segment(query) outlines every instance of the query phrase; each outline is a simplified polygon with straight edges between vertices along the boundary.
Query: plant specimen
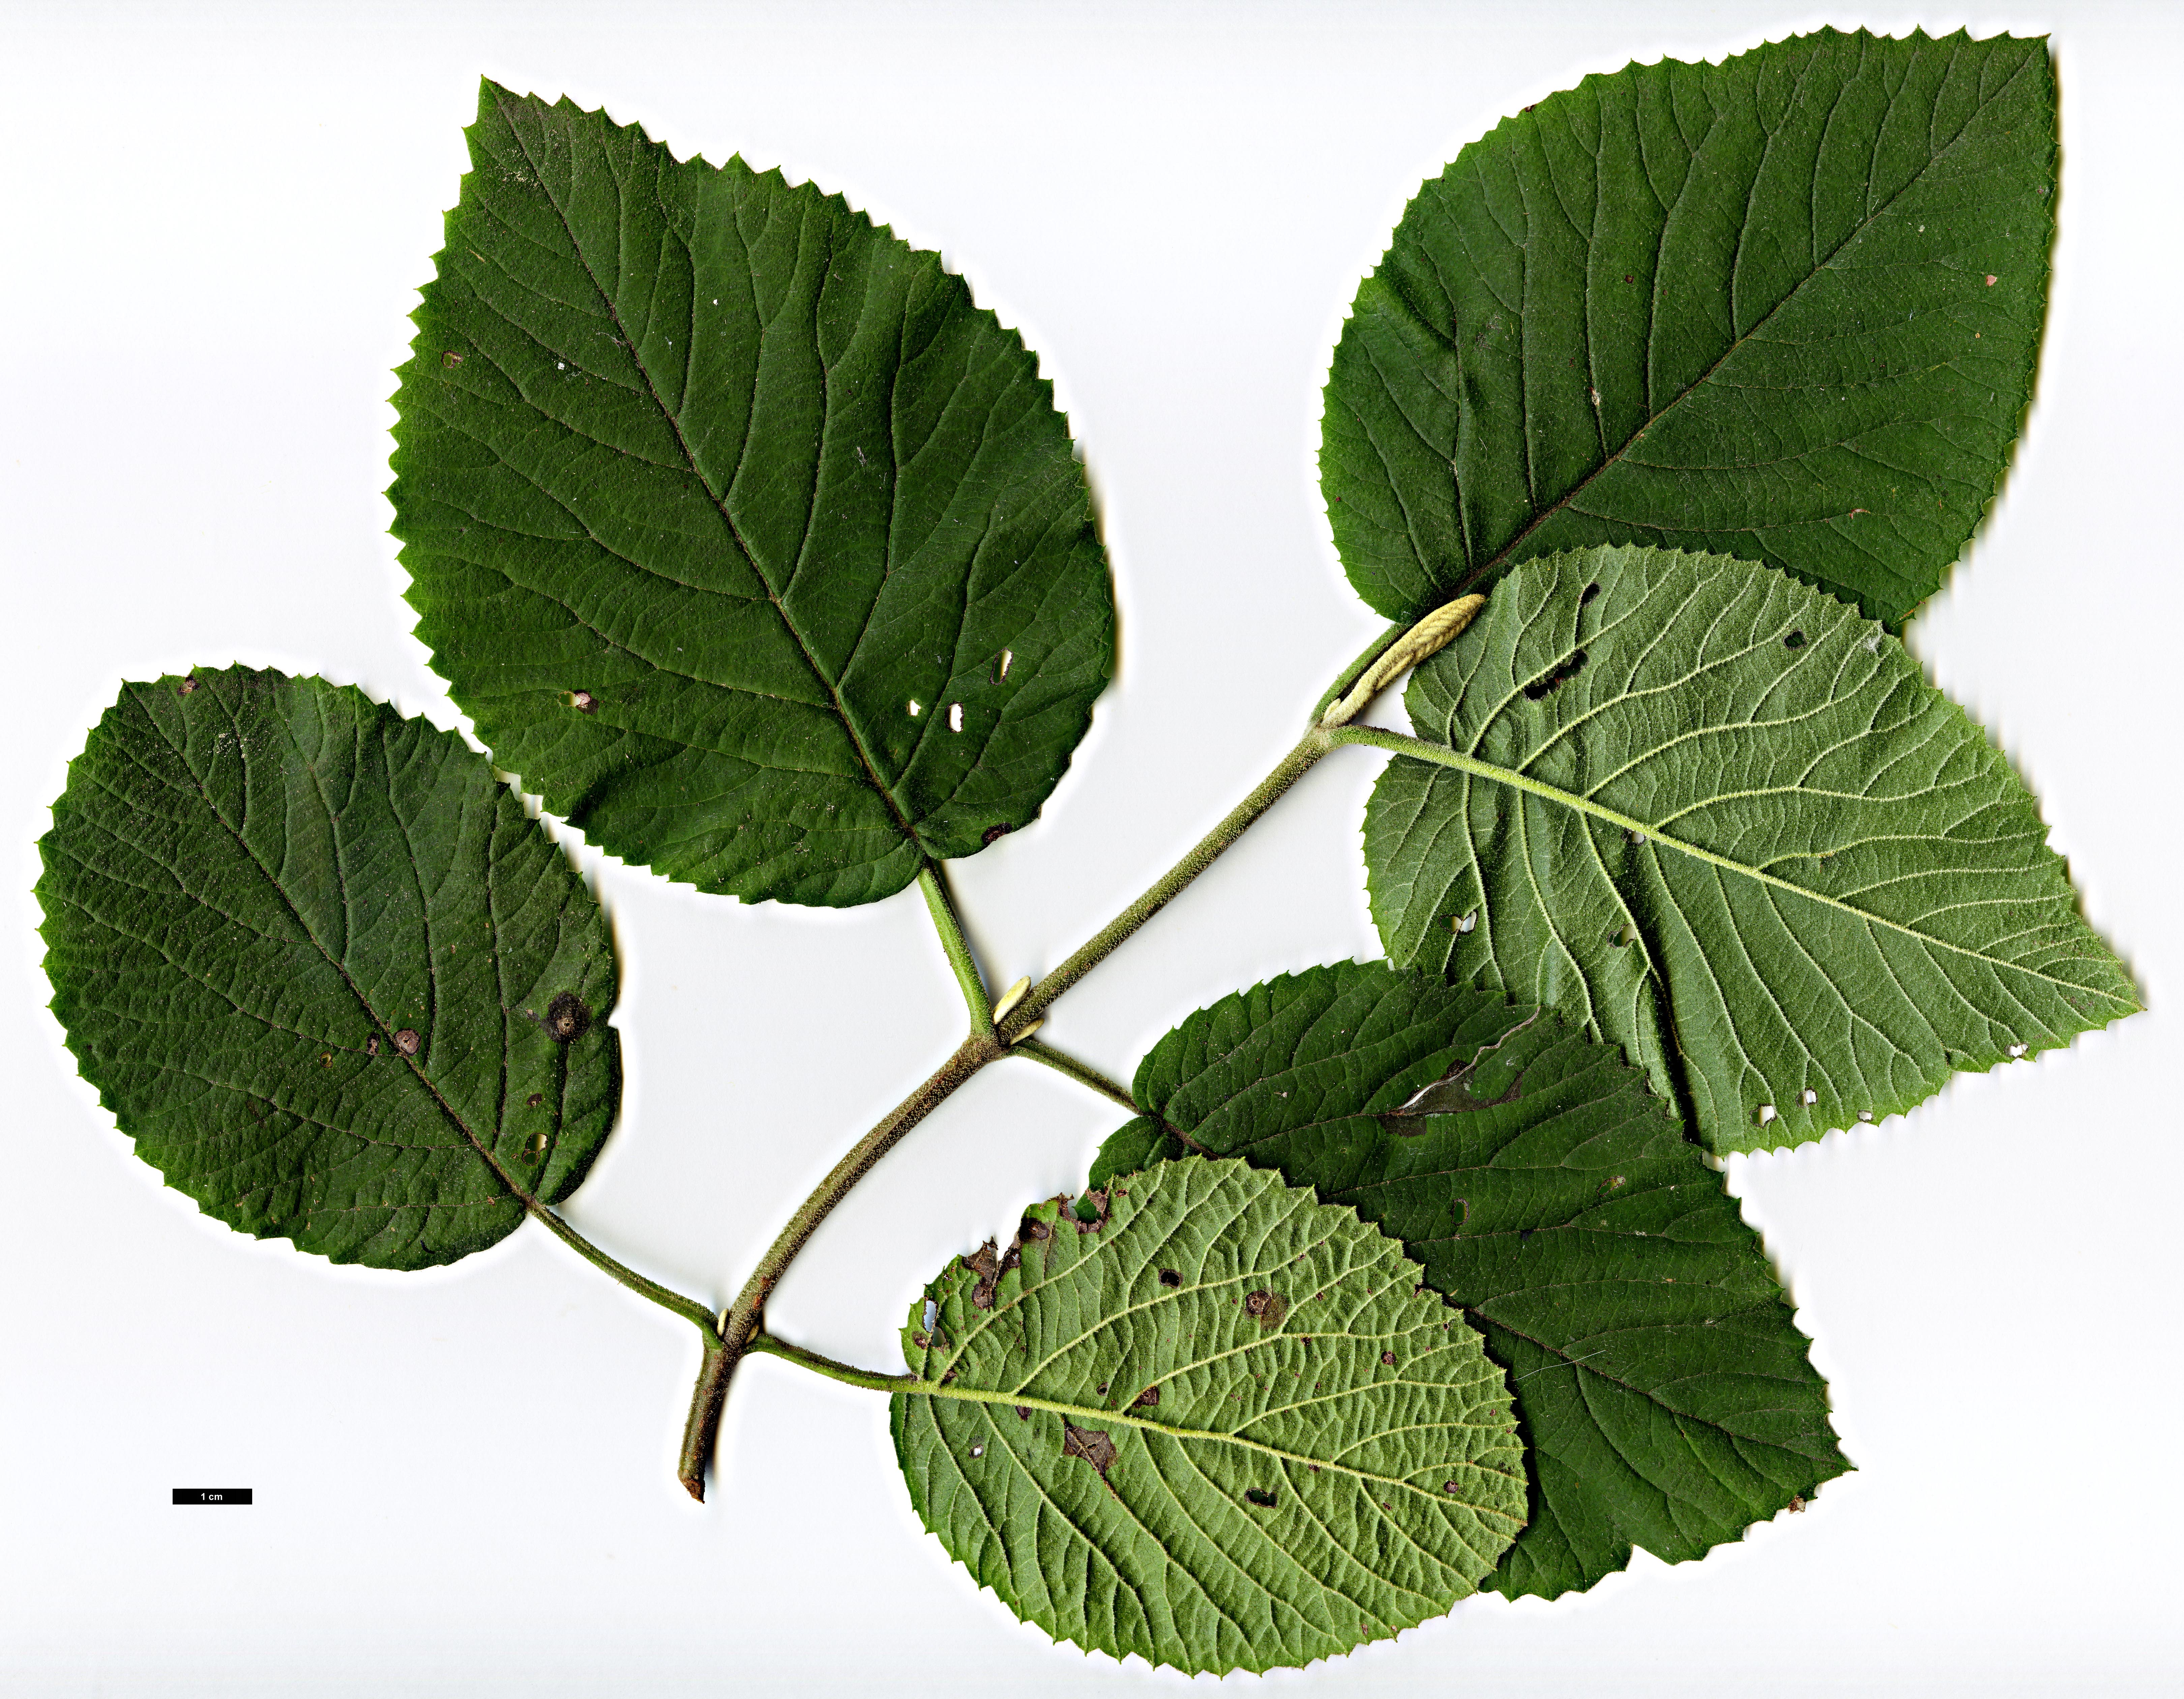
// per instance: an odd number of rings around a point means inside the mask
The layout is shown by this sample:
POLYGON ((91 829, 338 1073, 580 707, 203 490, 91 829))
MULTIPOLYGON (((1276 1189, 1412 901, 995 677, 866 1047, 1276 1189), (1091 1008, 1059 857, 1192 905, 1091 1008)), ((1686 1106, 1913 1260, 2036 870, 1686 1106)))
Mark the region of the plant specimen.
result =
POLYGON ((607 1273, 691 1322, 702 1345, 679 1475, 699 1497, 737 1362, 755 1351, 886 1394, 911 1502, 953 1557, 1057 1638, 1195 1671, 1298 1664, 1395 1633, 1477 1590, 1557 1596, 1650 1551, 1693 1558, 1841 1472, 1825 1393, 1767 1257, 1709 1160, 1908 1111, 1957 1072, 2031 1056, 2137 1007, 2130 976, 2084 922, 2031 794, 1979 727, 1926 682, 1896 633, 1955 560, 1997 489, 2031 391, 2053 223, 2055 85, 2044 42, 1819 33, 1704 66, 1663 63, 1591 79, 1502 123, 1420 191, 1357 298, 1330 370, 1321 478, 1344 570, 1390 627, 1302 716, 1297 744, 1198 846, 1045 978, 993 994, 956 921, 944 866, 1034 822, 1113 670, 1114 603, 1084 474, 1034 356, 939 264, 810 184, 672 157, 637 128, 485 85, 461 194, 401 373, 393 499, 420 633, 487 751, 320 680, 231 667, 130 685, 87 740, 44 843, 47 964, 76 1059, 145 1159, 219 1219, 333 1259, 398 1270, 451 1262, 536 1220, 607 1273), (725 896, 848 907, 918 888, 966 1002, 963 1043, 841 1159, 722 1311, 643 1277, 559 1217, 613 1125, 621 1084, 613 941, 597 903, 499 772, 625 861, 725 896), (767 1330, 766 1297, 818 1223, 884 1152, 978 1070, 1011 1056, 1057 1068, 1125 1111, 1078 1197, 1027 1201, 1019 1229, 939 1271, 905 1321, 905 1374, 833 1363, 767 1330), (1045 1013, 1320 761, 1348 745, 1385 754, 1363 832, 1381 963, 1336 963, 1245 989, 1183 1019, 1123 1085, 1039 1037, 1045 1013), (1407 674, 1410 733, 1363 717, 1407 674))

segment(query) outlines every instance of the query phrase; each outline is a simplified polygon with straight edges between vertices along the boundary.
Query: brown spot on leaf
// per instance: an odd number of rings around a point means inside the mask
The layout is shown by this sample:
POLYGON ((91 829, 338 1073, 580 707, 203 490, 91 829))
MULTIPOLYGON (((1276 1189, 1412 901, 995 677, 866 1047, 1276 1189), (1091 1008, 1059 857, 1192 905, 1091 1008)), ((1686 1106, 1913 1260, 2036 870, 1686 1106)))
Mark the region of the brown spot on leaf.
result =
POLYGON ((571 693, 571 705, 581 712, 590 714, 596 712, 597 705, 595 699, 588 690, 577 689, 571 693))
POLYGON ((1077 1427, 1064 1422, 1063 1456, 1081 1457, 1089 1462, 1104 1477, 1117 1456, 1117 1449, 1108 1433, 1103 1430, 1077 1427))
POLYGON ((1145 1388, 1134 1401, 1133 1407, 1155 1407, 1160 1403, 1161 1390, 1156 1384, 1145 1388))
POLYGON ((1083 1195, 1082 1202, 1090 1205, 1095 1213, 1091 1220, 1078 1219, 1078 1229, 1080 1234, 1096 1231, 1104 1227, 1108 1218, 1109 1203, 1107 1194, 1103 1189, 1089 1189, 1083 1195))
POLYGON ((534 1092, 526 1098, 526 1106, 534 1109, 541 1106, 543 1101, 543 1094, 534 1092))
POLYGON ((989 846, 1010 832, 1011 828, 1006 823, 997 823, 986 830, 982 838, 982 846, 989 846))
POLYGON ((379 1050, 379 1040, 376 1034, 368 1035, 365 1050, 368 1057, 376 1057, 379 1050))
POLYGON ((1244 1299, 1244 1305, 1248 1313, 1256 1317, 1262 1316, 1266 1312, 1273 1295, 1270 1292, 1262 1289, 1252 1291, 1244 1299))
POLYGON ((1255 1505, 1265 1508, 1273 1508, 1277 1503, 1277 1494, 1273 1490, 1256 1489, 1246 1489, 1245 1495, 1247 1501, 1255 1505))
POLYGON ((1180 1286, 1182 1278, 1178 1271, 1167 1269, 1159 1271, 1158 1279, 1161 1285, 1168 1288, 1176 1288, 1180 1286))
POLYGON ((1020 1226, 1021 1237, 1036 1241, 1043 1241, 1050 1236, 1051 1229, 1049 1224, 1034 1217, 1026 1217, 1020 1226))
POLYGON ((1380 1361, 1384 1366, 1393 1367, 1396 1362, 1396 1355, 1391 1351, 1384 1351, 1381 1355, 1380 1361))
POLYGON ((1794 1496, 1787 1508, 1792 1512, 1802 1512, 1807 1507, 1807 1501, 1802 1496, 1794 1496))
POLYGON ((465 357, 462 352, 455 350, 449 350, 443 352, 442 358, 443 368, 451 369, 462 364, 465 357))
POLYGON ((1031 1414, 1030 1409, 1027 1407, 1015 1407, 1015 1412, 1020 1420, 1028 1420, 1031 1414))
POLYGON ((415 1057, 421 1049, 421 1039, 415 1030, 403 1028, 393 1033, 393 1043, 398 1051, 406 1057, 415 1057))
POLYGON ((199 682, 193 677, 184 677, 178 685, 178 694, 185 697, 196 692, 199 686, 199 682))
POLYGON ((988 1309, 993 1306, 999 1275, 1006 1265, 999 1258, 995 1241, 990 1238, 974 1252, 961 1259, 963 1267, 978 1277, 969 1300, 975 1308, 988 1309))
POLYGON ((921 1350, 929 1349, 932 1342, 931 1334, 921 1331, 913 1334, 911 1337, 913 1345, 921 1350))
POLYGON ((592 1016, 588 1005, 573 993, 565 992, 554 997, 548 1005, 544 1025, 549 1036, 564 1044, 582 1036, 591 1024, 592 1016))

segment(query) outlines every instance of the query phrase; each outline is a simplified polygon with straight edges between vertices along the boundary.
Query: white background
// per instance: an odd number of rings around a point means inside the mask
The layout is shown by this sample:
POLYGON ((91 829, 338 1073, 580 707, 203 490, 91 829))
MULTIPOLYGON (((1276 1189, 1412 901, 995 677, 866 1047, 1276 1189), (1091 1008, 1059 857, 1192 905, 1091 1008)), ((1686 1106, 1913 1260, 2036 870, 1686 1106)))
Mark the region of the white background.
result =
MULTIPOLYGON (((1049 968, 1185 847, 1285 749, 1318 688, 1379 626, 1340 577, 1315 482, 1320 385, 1346 305, 1417 184, 1506 112, 1634 58, 1715 57, 1819 24, 2053 33, 2064 92, 2061 234, 2039 395, 2005 498, 1910 639, 1937 681, 1986 723, 2036 788, 2095 924, 2131 962, 2153 1011, 2031 1064, 1957 1081, 1910 1117, 1729 1169, 1791 1286, 1857 1473, 1702 1563, 1631 1569, 1558 1604, 1476 1601, 1417 1632, 1265 1685, 1312 1695, 2176 1691, 2184 1683, 2179 1369, 2178 855, 2180 125, 2184 11, 2155 4, 1858 13, 1769 4, 1535 4, 38 7, 0 8, 0 1685, 24 1695, 1134 1692, 1182 1680, 1054 1646, 972 1586, 910 1514, 878 1398, 758 1360, 738 1378, 711 1502, 694 1506, 671 1479, 695 1337, 531 1228, 452 1269, 414 1276, 338 1268, 214 1224, 136 1161, 61 1047, 39 963, 33 839, 117 682, 232 660, 324 673, 444 725, 463 725, 412 636, 384 498, 392 379, 461 168, 478 74, 642 121, 679 153, 780 164, 944 253, 1039 352, 1089 458, 1122 606, 1121 676, 1042 821, 960 869, 959 888, 996 983, 1049 968), (173 1485, 251 1485, 249 1510, 174 1509, 173 1485)), ((954 1044, 961 1012, 915 894, 839 914, 708 900, 580 850, 615 917, 625 970, 626 1116, 571 1214, 594 1239, 673 1285, 719 1302, 832 1158, 954 1044)), ((898 1368, 894 1329, 925 1276, 1082 1172, 1117 1112, 1043 1069, 1009 1063, 981 1076, 886 1162, 813 1242, 771 1309, 777 1329, 834 1355, 898 1368)), ((1336 755, 1197 887, 1056 1010, 1046 1035, 1118 1074, 1189 1009, 1276 971, 1373 954, 1357 833, 1377 755, 1336 755)))

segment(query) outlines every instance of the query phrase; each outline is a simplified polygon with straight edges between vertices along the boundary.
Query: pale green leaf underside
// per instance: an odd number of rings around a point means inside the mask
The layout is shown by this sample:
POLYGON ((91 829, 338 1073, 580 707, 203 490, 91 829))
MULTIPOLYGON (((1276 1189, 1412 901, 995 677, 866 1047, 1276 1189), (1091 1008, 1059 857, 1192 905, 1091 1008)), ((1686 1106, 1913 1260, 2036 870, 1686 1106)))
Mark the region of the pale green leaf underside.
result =
POLYGON ((1529 557, 1600 542, 1644 543, 1760 560, 1834 589, 1879 619, 1899 620, 1938 586, 1997 487, 2027 400, 2045 308, 2056 152, 2055 83, 2043 40, 1890 38, 1825 31, 1706 64, 1637 64, 1547 97, 1470 145, 1411 203, 1382 264, 1361 287, 1330 370, 1320 465, 1335 540, 1354 587, 1375 610, 1405 622, 1529 557))
POLYGON ((816 189, 743 165, 680 162, 638 129, 484 85, 471 160, 397 396, 396 529, 432 660, 500 763, 609 850, 711 891, 838 906, 878 899, 909 883, 926 859, 964 856, 1031 820, 1065 768, 1112 666, 1112 597, 1083 472, 1034 358, 941 265, 816 189))
POLYGON ((1078 1646, 1193 1671, 1303 1665, 1443 1613, 1489 1572, 1524 1520, 1523 1463, 1503 1379, 1462 1319, 1428 1292, 1400 1246, 1356 1217, 1240 1162, 1173 1162, 1113 1193, 1105 1226, 1082 1225, 1056 1200, 1037 1206, 994 1278, 959 1262, 928 1289, 935 1320, 914 1307, 904 1345, 913 1370, 946 1391, 894 1396, 896 1449, 918 1514, 949 1551, 1021 1617, 1078 1646))
POLYGON ((2139 1006, 2129 974, 2085 923, 2031 795, 1975 725, 1931 687, 1899 643, 1844 604, 1775 571, 1721 558, 1609 546, 1529 562, 1505 579, 1462 638, 1415 673, 1406 701, 1420 738, 1452 750, 1467 772, 1398 757, 1379 777, 1366 813, 1365 846, 1374 916, 1390 958, 1557 1008, 1636 1059, 1718 1152, 1789 1145, 1915 1105, 1949 1076, 2060 1045, 2139 1006))
POLYGON ((75 759, 46 838, 39 888, 54 1008, 82 1070, 144 1159, 220 1221, 339 1261, 404 1269, 447 1262, 497 1241, 522 1223, 527 1199, 557 1201, 577 1186, 613 1122, 620 1083, 610 927, 577 872, 483 760, 452 735, 317 679, 237 668, 126 686, 75 759))
POLYGON ((1401 1238, 1433 1287, 1462 1306, 1510 1379, 1530 1475, 1530 1520, 1485 1586, 1512 1596, 1580 1590, 1626 1563, 1635 1546, 1671 1561, 1696 1558, 1845 1469, 1830 1426, 1826 1394, 1762 1245, 1715 1173, 1621 1056, 1537 1010, 1376 965, 1342 964, 1271 980, 1193 1014, 1147 1054, 1133 1090, 1147 1113, 1110 1138, 1092 1172, 1095 1186, 1196 1148, 1267 1167, 1401 1238))

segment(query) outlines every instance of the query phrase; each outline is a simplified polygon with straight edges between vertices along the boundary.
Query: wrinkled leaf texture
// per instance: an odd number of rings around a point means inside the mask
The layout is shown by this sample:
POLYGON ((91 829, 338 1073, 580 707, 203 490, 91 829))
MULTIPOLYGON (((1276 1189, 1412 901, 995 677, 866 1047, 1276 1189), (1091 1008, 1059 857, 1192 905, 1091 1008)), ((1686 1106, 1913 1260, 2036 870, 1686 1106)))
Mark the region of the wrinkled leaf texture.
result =
POLYGON ((638 129, 484 84, 471 158, 400 382, 393 499, 421 638, 498 761, 606 849, 710 891, 842 906, 883 898, 911 882, 928 858, 961 857, 1032 819, 1061 775, 1112 666, 1113 602, 1084 474, 1034 358, 940 264, 817 189, 744 165, 680 162, 638 129))
POLYGON ((1133 1094, 1147 1113, 1110 1137, 1092 1171, 1095 1187, 1197 1148, 1270 1169, 1400 1238, 1435 1289, 1461 1305, 1510 1378, 1530 1475, 1529 1522, 1485 1587, 1513 1597, 1580 1590, 1625 1564, 1635 1546, 1669 1561, 1690 1560, 1791 1504, 1846 1468, 1830 1425, 1826 1395, 1762 1245, 1717 1174, 1623 1058, 1539 1010, 1378 965, 1341 964, 1273 979, 1195 1013, 1157 1044, 1139 1068, 1133 1094))
POLYGON ((1413 674, 1405 700, 1418 736, 1476 764, 1460 772, 1399 756, 1381 774, 1368 806, 1364 838, 1373 912, 1390 959, 1556 1008, 1635 1059, 1717 1152, 1787 1145, 1916 1105, 1958 1071, 2037 1054, 2138 1008, 2130 974, 2086 923, 2032 796, 1976 725, 1927 682, 1901 643, 1847 605, 1774 570, 1728 559, 1614 545, 1528 562, 1505 580, 1462 636, 1413 674))
POLYGON ((917 1513, 949 1552, 1020 1617, 1079 1646, 1195 1672, 1301 1665, 1444 1613, 1490 1571, 1524 1519, 1524 1479, 1507 1388, 1470 1326, 1428 1292, 1399 1244, 1342 1209, 1237 1161, 1174 1162, 1113 1191, 1103 1223, 1080 1223, 1056 1199, 1032 1209, 1010 1251, 952 1263, 913 1309, 903 1338, 908 1362, 933 1391, 896 1393, 891 1408, 897 1451, 917 1513))
POLYGON ((448 1262, 498 1241, 522 1223, 527 1200, 557 1202, 579 1184, 612 1124, 620 1092, 615 965, 608 923, 573 867, 489 766, 454 736, 321 680, 239 667, 125 686, 75 760, 45 838, 39 896, 54 1009, 82 1071, 143 1158, 220 1221, 342 1262, 404 1270, 448 1262))
POLYGON ((1884 38, 1825 30, 1706 64, 1633 65, 1547 97, 1467 147, 1412 203, 1342 331, 1327 387, 1321 466, 1335 543, 1354 588, 1376 610, 1405 623, 1527 558, 1587 544, 1624 541, 1727 554, 1785 568, 1895 622, 1936 588, 1996 491, 2027 402, 2045 308, 2057 149, 2055 77, 2043 39, 1884 38))

